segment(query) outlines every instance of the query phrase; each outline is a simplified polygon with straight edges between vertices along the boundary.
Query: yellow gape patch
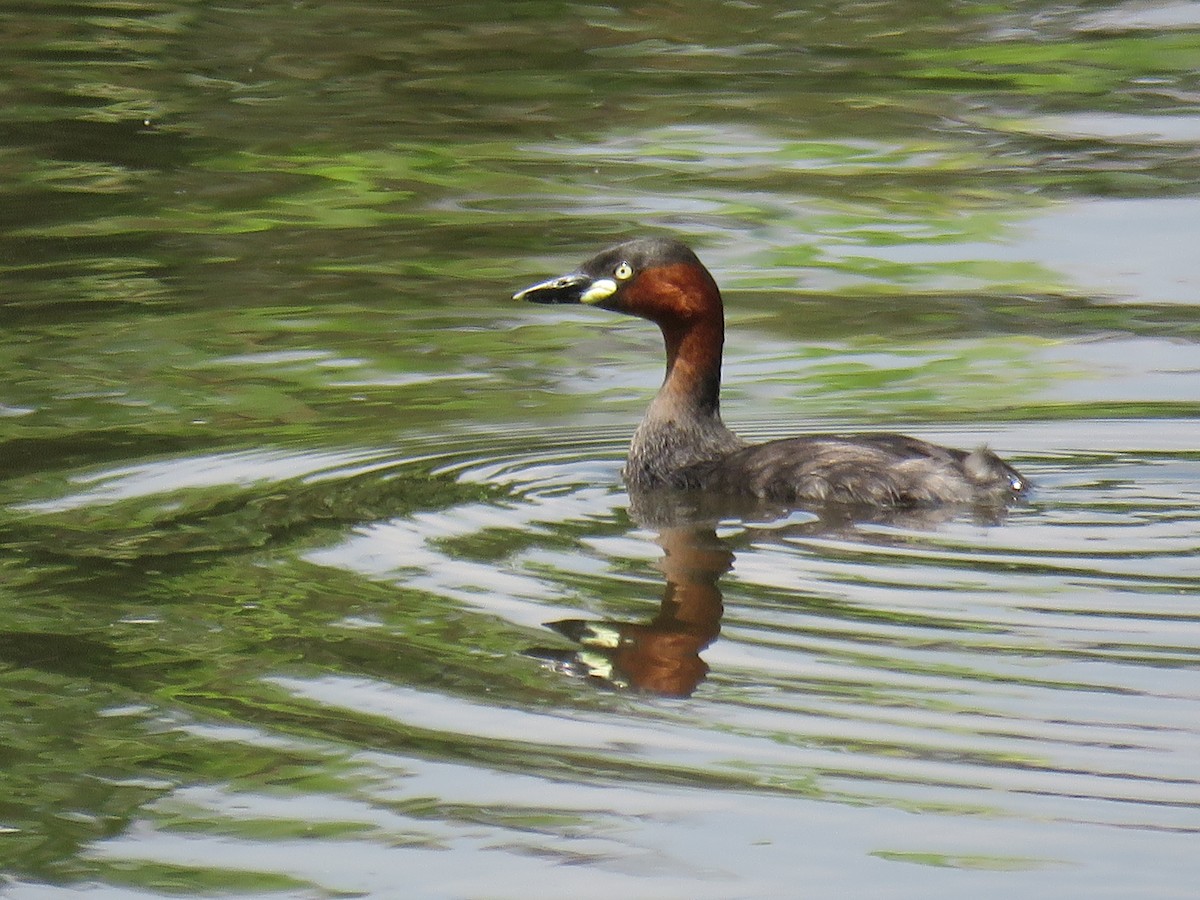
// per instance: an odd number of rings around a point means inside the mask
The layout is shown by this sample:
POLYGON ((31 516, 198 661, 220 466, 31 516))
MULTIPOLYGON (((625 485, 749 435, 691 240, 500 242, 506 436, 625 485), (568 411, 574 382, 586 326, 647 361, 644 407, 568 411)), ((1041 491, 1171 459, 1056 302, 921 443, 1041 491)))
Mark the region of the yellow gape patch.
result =
POLYGON ((580 297, 580 302, 586 304, 598 303, 612 296, 617 291, 617 286, 616 282, 610 279, 601 279, 594 282, 580 297))

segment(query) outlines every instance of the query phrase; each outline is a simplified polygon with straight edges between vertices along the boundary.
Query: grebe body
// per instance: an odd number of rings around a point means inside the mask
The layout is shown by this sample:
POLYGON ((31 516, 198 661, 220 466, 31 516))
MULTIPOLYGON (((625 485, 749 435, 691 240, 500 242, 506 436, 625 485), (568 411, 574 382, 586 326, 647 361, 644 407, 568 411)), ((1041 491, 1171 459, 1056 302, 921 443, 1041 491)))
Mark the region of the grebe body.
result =
POLYGON ((632 440, 623 474, 630 490, 690 489, 751 496, 770 501, 801 505, 830 503, 890 507, 1010 501, 1027 490, 1027 479, 985 447, 966 452, 895 433, 817 434, 751 444, 738 437, 720 420, 719 401, 724 328, 723 300, 714 278, 690 249, 678 240, 654 238, 625 242, 595 256, 574 272, 519 291, 513 298, 538 303, 580 303, 645 318, 659 325, 666 348, 666 376, 632 440))

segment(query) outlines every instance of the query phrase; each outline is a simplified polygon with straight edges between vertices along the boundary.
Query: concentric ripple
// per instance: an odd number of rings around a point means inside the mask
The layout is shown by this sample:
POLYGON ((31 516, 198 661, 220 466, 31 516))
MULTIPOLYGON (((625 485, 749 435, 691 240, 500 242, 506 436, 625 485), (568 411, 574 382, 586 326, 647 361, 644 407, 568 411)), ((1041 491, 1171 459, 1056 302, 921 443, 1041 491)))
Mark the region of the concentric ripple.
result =
MULTIPOLYGON (((570 745, 575 762, 637 780, 647 764, 770 790, 802 783, 821 796, 922 808, 1181 831, 1199 830, 1200 612, 1194 591, 1200 571, 1200 519, 1196 499, 1200 458, 1149 446, 1144 423, 1132 423, 1120 433, 1130 444, 1082 467, 1031 451, 1014 459, 1040 486, 1029 503, 1012 510, 1004 522, 981 522, 970 516, 828 526, 800 513, 776 521, 727 518, 654 530, 627 520, 628 499, 619 486, 620 438, 608 433, 529 446, 516 436, 486 455, 457 455, 436 464, 434 474, 503 489, 503 498, 379 521, 307 556, 310 561, 420 588, 526 628, 548 621, 591 621, 592 643, 575 654, 564 639, 547 632, 540 650, 550 669, 625 687, 632 681, 595 635, 606 627, 629 647, 662 620, 665 595, 716 590, 720 636, 699 650, 707 671, 685 706, 616 707, 553 738, 554 726, 508 723, 496 740, 570 745), (722 548, 731 558, 706 567, 698 555, 682 568, 671 561, 698 548, 722 548), (624 766, 612 746, 630 746, 624 766), (1181 501, 1167 510, 1160 500, 1171 495, 1181 501)), ((356 708, 363 689, 288 683, 299 695, 356 708)), ((999 432, 1005 445, 1037 444, 1037 436, 1017 428, 999 432)), ((463 709, 457 725, 469 732, 480 711, 463 709)), ((1168 443, 1184 440, 1175 422, 1168 443)), ((391 716, 407 717, 399 698, 391 716)))
MULTIPOLYGON (((652 505, 626 495, 619 475, 628 429, 457 434, 391 448, 268 449, 170 457, 78 476, 9 508, 16 549, 55 537, 60 557, 142 574, 137 595, 95 607, 111 619, 83 653, 140 660, 96 720, 127 744, 194 756, 211 780, 178 784, 154 762, 127 781, 119 757, 103 761, 121 789, 142 791, 138 827, 92 843, 86 854, 96 866, 189 868, 221 855, 225 883, 387 892, 398 865, 435 893, 488 894, 485 884, 446 869, 429 849, 449 844, 497 853, 514 879, 540 877, 547 854, 594 867, 614 890, 632 886, 718 897, 710 853, 675 843, 681 822, 737 823, 726 848, 743 868, 767 841, 797 841, 832 859, 923 862, 961 871, 1065 872, 1086 857, 1095 828, 1165 872, 1190 856, 1200 820, 1200 608, 1196 605, 1200 531, 1199 422, 1144 423, 1080 423, 1048 432, 1042 425, 976 427, 1038 485, 1032 497, 1000 518, 965 510, 854 522, 810 513, 652 505), (328 874, 316 860, 351 853, 365 866, 328 874), (221 562, 191 567, 216 548, 221 562), (162 665, 141 663, 150 645, 162 665)), ((777 895, 789 876, 777 852, 762 871, 762 896, 777 895)), ((922 436, 967 446, 970 433, 920 431, 922 436)), ((750 438, 778 437, 775 426, 748 427, 750 438)), ((866 881, 886 888, 887 866, 866 881)))

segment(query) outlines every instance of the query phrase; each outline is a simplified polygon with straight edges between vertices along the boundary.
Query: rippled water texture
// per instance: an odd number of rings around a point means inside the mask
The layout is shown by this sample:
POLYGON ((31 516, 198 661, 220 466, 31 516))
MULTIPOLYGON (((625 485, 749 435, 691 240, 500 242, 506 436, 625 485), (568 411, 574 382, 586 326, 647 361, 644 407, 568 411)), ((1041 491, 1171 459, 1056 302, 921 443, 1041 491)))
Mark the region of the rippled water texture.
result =
POLYGON ((597 897, 1194 898, 1200 878, 1200 421, 1200 4, 658 3, 205 3, 164 0, 0 2, 0 870, 5 896, 597 897), (1033 494, 1006 512, 963 509, 857 519, 688 498, 627 496, 619 474, 627 439, 661 376, 661 340, 649 325, 589 309, 513 305, 513 290, 564 271, 604 246, 641 233, 678 234, 694 245, 726 291, 725 419, 753 439, 824 429, 888 428, 968 448, 986 442, 1034 480, 1033 494))

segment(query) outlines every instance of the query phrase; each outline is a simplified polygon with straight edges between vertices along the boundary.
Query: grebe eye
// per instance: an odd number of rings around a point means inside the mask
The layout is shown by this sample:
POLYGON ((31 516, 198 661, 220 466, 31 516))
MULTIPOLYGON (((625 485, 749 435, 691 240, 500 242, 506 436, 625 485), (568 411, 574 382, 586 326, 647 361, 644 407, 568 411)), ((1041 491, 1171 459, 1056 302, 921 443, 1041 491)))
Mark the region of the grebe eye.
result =
POLYGON ((621 262, 614 271, 615 278, 622 281, 629 279, 633 275, 633 270, 629 264, 625 262, 621 262))

